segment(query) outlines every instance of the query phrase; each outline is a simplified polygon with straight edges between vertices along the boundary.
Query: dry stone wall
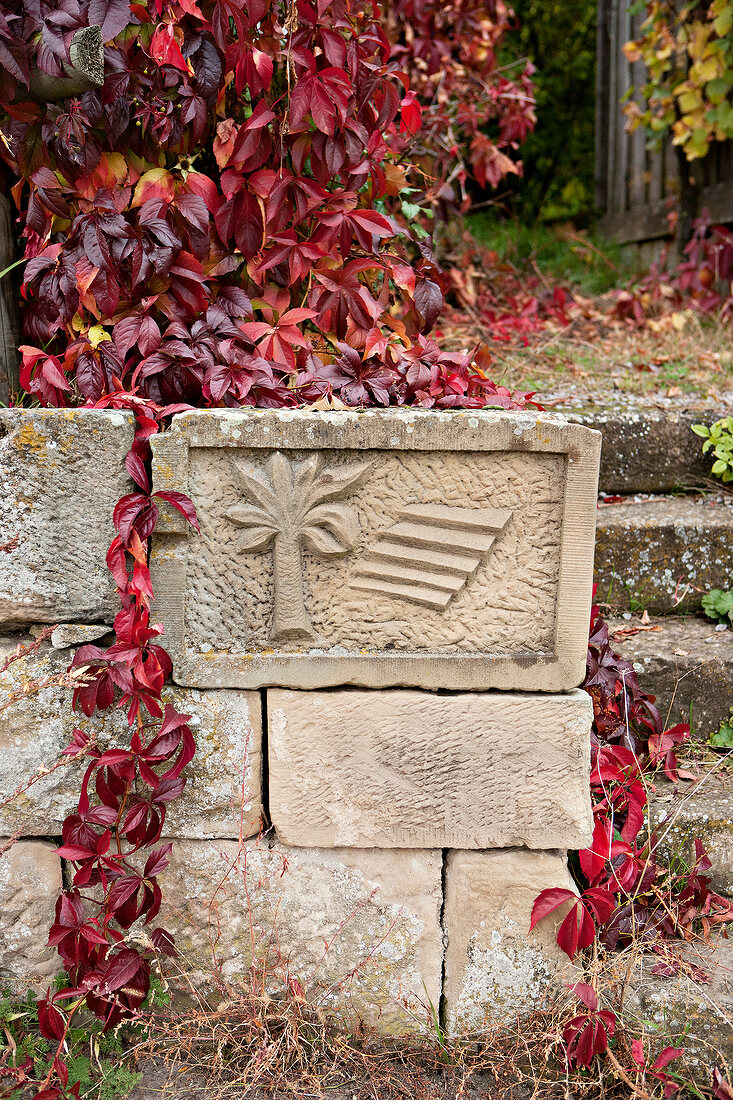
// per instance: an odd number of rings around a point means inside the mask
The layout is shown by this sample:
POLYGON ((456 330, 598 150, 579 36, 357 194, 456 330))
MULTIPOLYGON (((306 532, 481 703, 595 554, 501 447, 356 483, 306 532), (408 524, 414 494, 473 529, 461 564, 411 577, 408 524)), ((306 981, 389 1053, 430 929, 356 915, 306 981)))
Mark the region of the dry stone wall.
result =
MULTIPOLYGON (((187 492, 198 509, 202 535, 193 535, 173 510, 163 510, 151 561, 156 604, 175 672, 164 698, 191 717, 198 744, 186 793, 166 819, 173 859, 161 878, 165 898, 159 919, 177 935, 181 968, 200 985, 215 988, 214 975, 247 983, 254 963, 274 993, 286 977, 296 978, 315 1001, 350 1023, 363 1018, 387 1034, 428 1029, 433 1007, 455 1034, 534 1008, 566 975, 550 919, 528 934, 531 903, 543 887, 571 886, 565 852, 588 843, 593 828, 588 788, 591 705, 582 691, 589 612, 599 448, 598 433, 547 415, 389 410, 337 413, 244 410, 183 413, 154 444, 154 488, 187 492)), ((118 414, 12 412, 0 444, 5 504, 1 537, 18 541, 0 561, 0 626, 29 632, 47 621, 60 624, 40 653, 11 664, 0 683, 0 832, 24 838, 0 856, 0 891, 8 889, 7 973, 38 980, 56 965, 43 945, 62 871, 51 838, 78 796, 78 765, 52 769, 74 726, 83 725, 104 746, 117 744, 127 725, 113 710, 90 722, 73 713, 63 675, 76 646, 102 638, 115 611, 104 567, 113 503, 127 488, 122 462, 132 437, 132 423, 118 414), (53 464, 57 455, 74 455, 75 477, 65 479, 53 464), (54 557, 52 547, 64 536, 72 549, 54 557), (8 802, 33 773, 42 778, 8 802)), ((25 637, 9 633, 0 643, 0 661, 25 637)))

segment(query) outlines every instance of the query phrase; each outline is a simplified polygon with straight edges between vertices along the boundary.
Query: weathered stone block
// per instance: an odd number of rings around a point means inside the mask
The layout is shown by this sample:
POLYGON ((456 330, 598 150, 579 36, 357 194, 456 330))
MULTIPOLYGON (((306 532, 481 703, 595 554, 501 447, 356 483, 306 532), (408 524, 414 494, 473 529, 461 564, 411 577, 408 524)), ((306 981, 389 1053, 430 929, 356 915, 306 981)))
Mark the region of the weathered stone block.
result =
POLYGON ((683 404, 669 402, 661 409, 647 399, 624 395, 625 407, 619 408, 618 403, 590 411, 565 413, 569 419, 600 430, 603 438, 599 486, 605 493, 654 493, 669 492, 682 486, 704 486, 710 478, 711 459, 702 454, 700 438, 692 431, 692 425, 701 422, 709 425, 725 413, 720 404, 686 397, 683 404))
MULTIPOLYGON (((17 987, 24 982, 39 983, 53 977, 62 968, 56 950, 47 947, 48 934, 54 919, 55 904, 62 885, 60 860, 52 843, 40 841, 17 841, 0 855, 0 985, 17 987)), ((0 850, 8 842, 0 838, 0 850)))
POLYGON ((675 787, 671 783, 655 780, 656 793, 649 801, 649 816, 651 829, 658 835, 660 858, 666 862, 678 865, 681 860, 687 867, 693 867, 695 858, 695 840, 701 840, 712 864, 709 874, 712 889, 727 896, 733 896, 733 792, 722 785, 718 775, 709 775, 696 787, 675 787))
POLYGON ((176 416, 172 430, 153 440, 155 487, 185 491, 194 500, 201 524, 199 537, 168 509, 159 526, 152 560, 157 617, 163 620, 179 683, 198 686, 314 688, 350 684, 368 687, 413 686, 428 688, 565 690, 584 678, 600 434, 549 415, 413 410, 320 413, 304 410, 205 410, 176 416))
MULTIPOLYGON (((197 742, 197 754, 186 770, 189 780, 182 798, 168 804, 166 827, 173 835, 200 837, 239 837, 240 823, 246 837, 258 832, 261 815, 261 707, 259 693, 232 690, 202 691, 165 687, 162 698, 191 717, 191 727, 197 742)), ((64 672, 71 658, 69 653, 44 652, 12 663, 0 680, 0 805, 44 766, 51 767, 69 742, 75 725, 96 732, 100 746, 130 743, 125 713, 115 707, 89 718, 71 709, 71 690, 51 685, 34 691, 33 681, 45 680, 64 672)), ((62 819, 76 807, 84 761, 78 761, 52 772, 0 809, 0 832, 34 834, 60 833, 62 819)), ((0 661, 17 646, 18 638, 0 639, 0 661)))
POLYGON ((213 954, 226 981, 248 985, 253 957, 269 969, 268 990, 272 996, 285 992, 287 975, 299 979, 312 1001, 352 1022, 361 1017, 385 1033, 408 1033, 427 1027, 430 1000, 437 1009, 440 1000, 443 947, 440 920, 441 894, 441 853, 424 851, 300 850, 251 841, 240 847, 236 842, 174 841, 171 865, 160 877, 164 900, 159 920, 176 935, 176 946, 195 984, 211 987, 213 954))
POLYGON ((594 577, 597 583, 597 600, 612 608, 640 610, 644 608, 651 613, 686 612, 700 607, 702 595, 712 588, 728 588, 733 567, 733 508, 730 503, 693 497, 660 497, 639 501, 626 501, 605 506, 598 511, 594 577))
POLYGON ((593 714, 591 698, 581 690, 563 696, 493 693, 440 695, 412 690, 304 692, 272 689, 268 691, 270 813, 279 838, 288 844, 312 847, 345 846, 391 848, 585 847, 591 841, 593 824, 589 793, 590 736, 593 714))
MULTIPOLYGON (((636 635, 613 639, 613 648, 634 664, 642 689, 655 695, 657 708, 668 725, 689 721, 693 739, 704 742, 728 717, 733 701, 733 630, 717 631, 712 620, 666 616, 652 621, 653 630, 640 630, 636 635)), ((608 622, 611 631, 635 626, 622 618, 608 622)))
POLYGON ((565 981, 579 980, 579 973, 556 944, 556 929, 566 910, 561 910, 559 919, 546 918, 529 934, 532 905, 543 888, 563 887, 575 890, 563 852, 533 852, 513 850, 489 852, 448 852, 446 871, 444 921, 447 939, 444 990, 449 1034, 476 1032, 489 1025, 513 1021, 519 1012, 532 1010, 565 981))
POLYGON ((0 544, 12 547, 4 553, 0 578, 0 626, 18 626, 33 622, 51 623, 76 619, 111 621, 119 607, 115 587, 104 561, 115 531, 111 520, 115 503, 132 485, 122 464, 134 437, 133 415, 124 412, 89 410, 0 409, 0 544))
POLYGON ((705 1075, 701 1080, 710 1081, 711 1067, 733 1063, 733 946, 720 938, 713 938, 707 943, 697 937, 694 943, 673 942, 667 946, 684 960, 680 973, 671 977, 658 977, 651 970, 661 962, 658 955, 640 956, 630 975, 624 967, 623 1022, 635 1033, 655 1033, 664 1038, 661 1044, 684 1048, 686 1063, 699 1064, 705 1075), (709 982, 695 981, 693 968, 707 972, 709 982))

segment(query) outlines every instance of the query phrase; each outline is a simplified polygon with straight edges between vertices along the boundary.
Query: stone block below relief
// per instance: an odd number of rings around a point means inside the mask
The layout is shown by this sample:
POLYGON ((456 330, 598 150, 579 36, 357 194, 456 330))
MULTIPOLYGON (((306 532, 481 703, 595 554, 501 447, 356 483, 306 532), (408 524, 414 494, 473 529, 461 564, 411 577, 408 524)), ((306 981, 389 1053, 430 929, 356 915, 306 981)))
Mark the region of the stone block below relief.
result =
POLYGON ((410 690, 299 691, 270 689, 268 693, 270 815, 281 842, 309 847, 350 846, 372 848, 582 848, 591 842, 593 824, 589 793, 590 741, 593 707, 588 693, 578 690, 568 694, 472 693, 439 694, 410 690))
MULTIPOLYGON (((54 919, 56 901, 62 886, 61 865, 54 845, 50 842, 21 840, 14 843, 0 855, 0 986, 22 990, 26 983, 45 986, 62 968, 56 950, 47 946, 48 934, 54 919)), ((0 837, 0 850, 8 842, 0 837)))
POLYGON ((0 576, 0 627, 14 627, 36 622, 55 623, 73 620, 112 621, 120 606, 115 587, 104 560, 115 533, 112 520, 114 505, 132 487, 123 462, 133 440, 134 422, 131 413, 93 410, 0 409, 0 545, 4 546, 0 576))
POLYGON ((444 923, 447 938, 444 991, 448 1031, 451 1035, 476 1033, 492 1025, 515 1022, 517 1015, 539 1007, 566 982, 581 980, 581 971, 571 963, 556 943, 556 930, 567 910, 567 906, 540 922, 530 934, 529 929, 532 908, 536 898, 544 888, 564 887, 575 891, 564 852, 532 852, 517 849, 491 852, 449 852, 446 865, 444 923))
POLYGON ((178 683, 194 686, 319 688, 347 684, 377 688, 403 686, 473 690, 492 688, 561 691, 578 685, 584 676, 590 598, 600 434, 545 414, 393 410, 316 413, 305 410, 203 410, 175 416, 171 430, 153 439, 155 488, 186 492, 195 504, 202 531, 198 536, 172 509, 163 508, 151 556, 156 617, 163 621, 178 683))
POLYGON ((429 1031, 430 1000, 437 1010, 440 1001, 443 952, 441 924, 441 852, 419 851, 308 850, 266 846, 266 842, 174 841, 171 864, 159 877, 164 899, 158 922, 175 934, 180 966, 198 987, 213 989, 213 953, 233 996, 238 987, 250 988, 253 955, 269 971, 268 992, 272 997, 285 993, 288 974, 305 987, 310 1003, 330 1012, 349 1027, 362 1018, 386 1035, 429 1031))
MULTIPOLYGON (((189 778, 183 796, 167 805, 166 829, 176 836, 233 837, 254 835, 259 830, 262 811, 261 784, 261 702, 259 693, 233 690, 198 691, 167 686, 163 690, 163 700, 191 717, 190 725, 197 744, 196 756, 183 773, 189 778)), ((43 767, 50 768, 58 761, 76 726, 96 735, 100 748, 129 744, 129 731, 124 711, 114 707, 88 718, 71 708, 72 689, 51 685, 35 690, 34 683, 51 681, 65 671, 72 657, 69 650, 59 653, 45 647, 40 653, 14 661, 0 678, 0 804, 25 784, 43 767)), ((77 807, 84 762, 74 762, 49 773, 0 809, 0 831, 11 835, 18 831, 26 835, 60 834, 62 820, 77 807)), ((20 637, 0 637, 0 664, 17 646, 20 637)))

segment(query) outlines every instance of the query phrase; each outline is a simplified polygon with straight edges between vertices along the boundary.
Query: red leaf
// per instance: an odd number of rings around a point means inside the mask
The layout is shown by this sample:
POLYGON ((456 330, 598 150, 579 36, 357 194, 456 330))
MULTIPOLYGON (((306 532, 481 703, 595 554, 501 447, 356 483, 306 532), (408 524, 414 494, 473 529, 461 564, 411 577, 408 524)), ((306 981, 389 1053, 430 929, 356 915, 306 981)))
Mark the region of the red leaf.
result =
POLYGON ((144 878, 151 878, 155 876, 165 869, 169 865, 170 859, 170 854, 172 850, 172 844, 169 843, 151 853, 145 865, 144 874, 144 878))
POLYGON ((131 981, 146 964, 143 958, 134 949, 124 949, 112 959, 111 963, 103 975, 102 985, 109 991, 114 991, 128 985, 131 981))
POLYGON ((566 888, 552 888, 541 891, 533 905, 530 926, 530 932, 539 921, 553 912, 560 906, 569 901, 575 903, 579 900, 574 892, 566 888))
POLYGON ((198 521, 195 507, 189 497, 180 492, 174 491, 157 491, 152 495, 171 504, 179 513, 183 515, 196 531, 200 533, 200 526, 198 521))
POLYGON ((656 1071, 662 1070, 672 1061, 678 1058, 684 1054, 684 1048, 675 1048, 667 1045, 662 1051, 653 1064, 652 1069, 656 1071))
POLYGON ((178 45, 175 40, 173 26, 160 24, 153 35, 150 45, 150 56, 160 65, 170 65, 185 73, 189 73, 189 66, 184 58, 178 45))

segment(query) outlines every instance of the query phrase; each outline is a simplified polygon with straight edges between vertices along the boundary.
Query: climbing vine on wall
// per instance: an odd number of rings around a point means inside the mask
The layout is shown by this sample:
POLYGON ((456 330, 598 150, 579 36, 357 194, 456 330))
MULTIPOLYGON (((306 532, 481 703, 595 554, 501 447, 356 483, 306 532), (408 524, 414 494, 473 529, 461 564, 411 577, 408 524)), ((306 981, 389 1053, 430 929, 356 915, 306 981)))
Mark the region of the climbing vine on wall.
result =
POLYGON ((649 78, 641 89, 645 105, 629 101, 624 108, 633 129, 642 123, 656 140, 671 131, 673 143, 681 148, 689 161, 704 157, 713 142, 726 140, 733 137, 733 3, 729 0, 712 0, 706 3, 677 3, 673 0, 649 0, 634 7, 645 14, 638 37, 623 47, 629 61, 643 61, 649 78))
MULTIPOLYGON (((708 935, 712 927, 733 921, 733 903, 710 889, 710 862, 701 842, 696 839, 694 865, 671 871, 658 851, 660 838, 646 818, 650 778, 659 767, 673 783, 681 778, 675 750, 690 737, 687 723, 665 728, 653 697, 641 690, 634 666, 613 651, 608 628, 597 606, 592 607, 585 689, 593 699, 594 721, 591 736, 591 797, 594 825, 591 845, 577 854, 578 894, 563 888, 543 890, 533 906, 531 925, 563 907, 556 941, 570 959, 597 940, 610 952, 637 942, 658 955, 651 973, 669 976, 679 972, 682 965, 678 956, 664 947, 666 941, 675 937, 688 938, 694 928, 708 935)), ((568 1024, 563 1035, 571 1064, 589 1066, 596 1054, 605 1052, 616 1023, 615 1013, 600 1009, 597 992, 582 984, 575 990, 585 1009, 568 1024)), ((654 1066, 652 1076, 665 1083, 664 1064, 654 1066)))
MULTIPOLYGON (((347 404, 514 405, 511 394, 487 380, 487 354, 444 355, 428 335, 444 302, 441 275, 396 201, 408 188, 409 148, 422 122, 420 103, 387 38, 376 8, 356 0, 285 4, 238 0, 130 4, 120 0, 64 0, 63 5, 3 5, 0 40, 6 62, 0 84, 6 115, 2 128, 2 152, 19 181, 12 192, 22 210, 25 253, 22 389, 47 404, 60 406, 96 400, 117 389, 166 405, 182 401, 197 406, 294 406, 334 392, 347 404), (91 23, 102 25, 105 83, 56 102, 34 102, 34 70, 63 77, 74 32, 91 23)), ((496 107, 507 140, 518 141, 523 129, 512 109, 496 107)))

